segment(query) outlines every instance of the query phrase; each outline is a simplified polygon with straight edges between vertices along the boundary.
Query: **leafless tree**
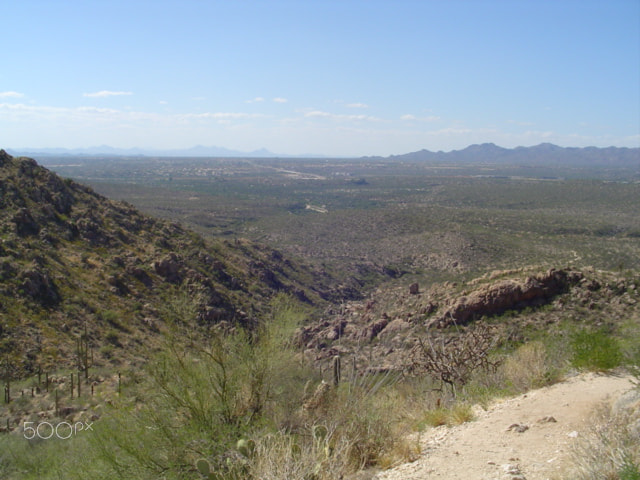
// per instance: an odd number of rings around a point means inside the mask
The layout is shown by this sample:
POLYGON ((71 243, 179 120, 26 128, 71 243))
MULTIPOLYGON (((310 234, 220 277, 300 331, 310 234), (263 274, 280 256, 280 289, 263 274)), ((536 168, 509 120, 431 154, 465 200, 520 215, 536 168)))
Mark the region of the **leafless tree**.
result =
POLYGON ((448 337, 442 336, 437 340, 429 336, 417 339, 417 343, 410 352, 408 370, 410 374, 418 375, 425 374, 433 376, 451 387, 453 394, 456 394, 455 385, 464 385, 469 381, 473 372, 480 369, 495 371, 500 361, 491 359, 489 353, 496 345, 498 341, 498 336, 494 335, 486 325, 477 325, 462 332, 448 337))

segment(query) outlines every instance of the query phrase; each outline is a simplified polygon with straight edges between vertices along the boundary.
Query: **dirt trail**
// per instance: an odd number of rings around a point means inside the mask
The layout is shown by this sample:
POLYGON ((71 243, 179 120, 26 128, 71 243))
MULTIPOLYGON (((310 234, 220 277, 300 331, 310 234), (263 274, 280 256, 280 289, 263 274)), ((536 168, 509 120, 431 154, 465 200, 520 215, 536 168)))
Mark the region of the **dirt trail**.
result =
POLYGON ((589 373, 573 377, 563 382, 506 400, 500 401, 485 410, 478 409, 475 421, 451 428, 445 426, 432 429, 421 437, 422 454, 419 459, 378 474, 375 478, 391 480, 445 479, 450 480, 544 480, 557 478, 568 460, 571 446, 584 430, 595 407, 605 401, 611 401, 634 386, 629 378, 589 373))

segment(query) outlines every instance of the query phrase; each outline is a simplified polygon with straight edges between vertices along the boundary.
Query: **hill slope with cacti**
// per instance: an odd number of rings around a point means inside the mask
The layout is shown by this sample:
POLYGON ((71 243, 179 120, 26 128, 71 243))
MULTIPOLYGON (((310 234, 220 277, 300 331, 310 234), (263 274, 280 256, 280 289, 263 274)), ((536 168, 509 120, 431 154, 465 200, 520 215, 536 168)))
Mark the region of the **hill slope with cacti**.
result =
POLYGON ((156 219, 142 214, 129 204, 110 200, 71 180, 61 178, 28 158, 15 158, 0 150, 0 358, 11 367, 15 376, 68 366, 75 361, 77 339, 84 335, 97 363, 119 362, 140 359, 167 322, 180 321, 190 317, 202 326, 236 321, 245 325, 254 322, 274 292, 284 291, 308 303, 319 302, 328 294, 327 277, 285 258, 276 250, 239 238, 221 241, 206 240, 177 223, 156 219))

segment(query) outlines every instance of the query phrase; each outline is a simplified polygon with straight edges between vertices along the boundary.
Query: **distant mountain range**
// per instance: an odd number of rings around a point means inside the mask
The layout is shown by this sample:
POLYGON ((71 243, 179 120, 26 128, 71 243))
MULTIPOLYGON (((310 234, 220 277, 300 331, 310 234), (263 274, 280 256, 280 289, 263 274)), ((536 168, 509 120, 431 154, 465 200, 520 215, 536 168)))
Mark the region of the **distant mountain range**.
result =
POLYGON ((125 156, 176 157, 232 157, 255 158, 309 158, 324 157, 323 155, 309 154, 291 155, 274 153, 264 148, 248 152, 229 149, 223 147, 198 145, 193 147, 182 149, 147 149, 138 147, 126 149, 103 145, 94 147, 70 149, 64 148, 35 148, 5 149, 10 154, 16 156, 104 156, 125 156))
POLYGON ((156 149, 133 148, 125 149, 104 145, 95 147, 70 149, 62 148, 36 148, 6 149, 11 155, 38 156, 74 156, 87 155, 91 156, 98 155, 123 156, 158 156, 181 157, 276 157, 282 156, 264 149, 261 149, 249 152, 245 152, 214 146, 204 146, 200 145, 185 149, 170 149, 166 150, 156 149))
POLYGON ((640 167, 640 148, 612 147, 603 148, 593 147, 578 148, 572 147, 561 147, 548 143, 543 143, 536 146, 509 149, 498 146, 492 143, 485 143, 472 145, 464 149, 449 152, 421 150, 416 152, 385 157, 393 160, 413 162, 458 163, 476 164, 481 163, 519 165, 579 166, 613 166, 640 167))
MULTIPOLYGON (((412 162, 457 163, 476 164, 480 163, 522 165, 573 166, 613 166, 640 167, 640 148, 614 147, 599 148, 595 147, 562 147, 548 143, 544 143, 529 147, 504 148, 491 143, 471 145, 463 149, 446 152, 440 151, 434 152, 425 149, 415 152, 385 157, 361 157, 368 159, 382 159, 412 162)), ((246 152, 215 146, 199 146, 184 149, 160 150, 137 148, 124 149, 107 146, 74 149, 56 148, 30 148, 6 150, 13 155, 40 156, 96 156, 100 155, 119 156, 205 157, 290 158, 323 158, 327 156, 311 154, 291 155, 277 154, 264 149, 246 152)))

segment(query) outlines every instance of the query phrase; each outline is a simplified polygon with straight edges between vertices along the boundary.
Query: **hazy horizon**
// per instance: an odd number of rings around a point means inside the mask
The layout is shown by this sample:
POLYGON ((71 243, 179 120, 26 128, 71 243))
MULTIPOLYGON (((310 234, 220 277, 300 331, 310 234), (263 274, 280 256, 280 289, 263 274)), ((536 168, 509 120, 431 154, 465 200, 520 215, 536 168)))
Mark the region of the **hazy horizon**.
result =
POLYGON ((500 0, 439 2, 355 0, 316 2, 273 1, 269 2, 126 1, 98 2, 26 0, 3 7, 4 36, 15 40, 0 55, 6 68, 0 73, 0 147, 10 149, 88 149, 94 146, 167 150, 188 149, 201 144, 243 152, 265 149, 277 155, 386 156, 422 150, 439 151, 459 150, 473 144, 492 143, 508 148, 550 143, 564 147, 640 147, 640 3, 632 0, 602 1, 533 1, 505 2, 500 0))

